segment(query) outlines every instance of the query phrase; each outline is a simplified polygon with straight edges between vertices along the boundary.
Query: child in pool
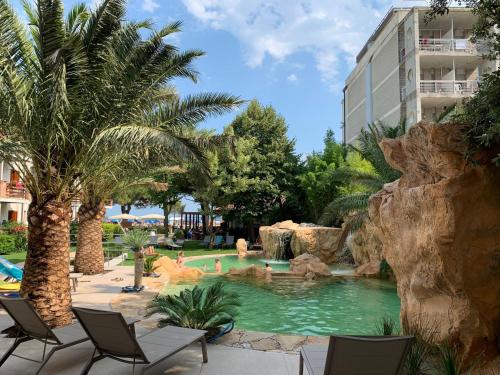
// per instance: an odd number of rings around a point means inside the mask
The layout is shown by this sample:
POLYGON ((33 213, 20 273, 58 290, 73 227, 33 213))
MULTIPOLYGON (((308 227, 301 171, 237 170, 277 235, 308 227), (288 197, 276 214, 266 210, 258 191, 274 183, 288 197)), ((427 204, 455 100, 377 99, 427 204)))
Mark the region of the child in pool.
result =
POLYGON ((266 263, 265 266, 265 271, 268 272, 272 272, 272 267, 268 264, 270 263, 266 263))
POLYGON ((183 267, 184 261, 184 253, 183 251, 179 251, 178 254, 176 262, 179 267, 183 267))
POLYGON ((216 258, 215 261, 215 272, 217 273, 221 273, 222 271, 222 266, 219 258, 216 258))

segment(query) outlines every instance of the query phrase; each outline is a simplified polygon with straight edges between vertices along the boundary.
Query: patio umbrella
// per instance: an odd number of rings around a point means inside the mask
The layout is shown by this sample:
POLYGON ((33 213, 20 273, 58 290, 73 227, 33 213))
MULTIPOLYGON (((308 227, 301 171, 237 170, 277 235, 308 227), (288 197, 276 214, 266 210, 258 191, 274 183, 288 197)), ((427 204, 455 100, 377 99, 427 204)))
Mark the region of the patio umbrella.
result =
POLYGON ((116 219, 119 220, 138 220, 139 218, 140 217, 128 214, 118 214, 120 215, 115 215, 108 218, 114 220, 116 219))
POLYGON ((140 215, 140 220, 164 220, 165 218, 165 216, 158 214, 157 214, 151 213, 153 214, 149 214, 141 216, 140 215))

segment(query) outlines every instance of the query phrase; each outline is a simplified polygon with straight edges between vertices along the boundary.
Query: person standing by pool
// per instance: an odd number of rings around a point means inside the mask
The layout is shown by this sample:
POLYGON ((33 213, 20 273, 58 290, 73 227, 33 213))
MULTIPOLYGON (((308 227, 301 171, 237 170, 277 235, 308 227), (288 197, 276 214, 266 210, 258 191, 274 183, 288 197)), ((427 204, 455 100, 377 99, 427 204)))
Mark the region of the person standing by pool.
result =
POLYGON ((179 267, 183 267, 184 263, 184 253, 183 251, 179 251, 178 254, 176 262, 179 267))
POLYGON ((216 258, 215 261, 215 272, 217 273, 221 273, 222 271, 222 266, 219 258, 216 258))

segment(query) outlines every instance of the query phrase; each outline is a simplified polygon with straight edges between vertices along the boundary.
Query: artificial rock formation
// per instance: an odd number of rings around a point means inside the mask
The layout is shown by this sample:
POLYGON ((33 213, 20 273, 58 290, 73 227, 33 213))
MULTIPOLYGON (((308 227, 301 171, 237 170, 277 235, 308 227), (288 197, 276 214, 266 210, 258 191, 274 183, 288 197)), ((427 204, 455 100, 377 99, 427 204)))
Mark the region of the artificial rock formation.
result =
POLYGON ((162 275, 167 276, 172 280, 197 279, 203 275, 202 271, 196 268, 192 268, 183 266, 179 266, 175 261, 166 256, 163 256, 154 262, 155 272, 162 275))
POLYGON ((245 239, 241 238, 237 240, 236 245, 238 256, 243 257, 247 255, 247 243, 245 239))
POLYGON ((330 270, 328 266, 324 263, 317 257, 313 255, 309 254, 303 254, 290 260, 290 272, 295 274, 299 274, 310 280, 320 278, 331 277, 332 275, 330 270))
POLYGON ((337 247, 342 235, 342 229, 317 226, 309 224, 298 224, 291 221, 286 221, 270 226, 264 226, 260 228, 259 233, 262 241, 264 256, 275 259, 297 257, 303 254, 311 254, 318 257, 324 263, 331 264, 335 262, 339 256, 337 247))
POLYGON ((381 242, 375 233, 376 228, 370 220, 366 220, 364 224, 355 232, 348 237, 346 243, 350 250, 356 265, 355 274, 361 276, 375 277, 379 276, 380 265, 383 258, 382 251, 382 244, 381 242))
POLYGON ((255 278, 262 278, 266 277, 266 272, 262 267, 258 267, 255 265, 250 265, 250 266, 242 268, 230 268, 227 274, 233 276, 241 276, 255 278))
POLYGON ((383 247, 383 255, 393 270, 398 284, 398 292, 401 298, 401 317, 412 322, 421 317, 436 324, 439 329, 439 338, 459 344, 467 358, 471 359, 483 352, 487 357, 498 356, 498 340, 500 332, 500 168, 490 164, 475 165, 467 164, 463 156, 464 149, 460 128, 453 124, 440 125, 420 123, 410 128, 405 136, 399 139, 383 140, 380 145, 389 164, 404 174, 400 179, 387 185, 370 199, 369 214, 383 247))

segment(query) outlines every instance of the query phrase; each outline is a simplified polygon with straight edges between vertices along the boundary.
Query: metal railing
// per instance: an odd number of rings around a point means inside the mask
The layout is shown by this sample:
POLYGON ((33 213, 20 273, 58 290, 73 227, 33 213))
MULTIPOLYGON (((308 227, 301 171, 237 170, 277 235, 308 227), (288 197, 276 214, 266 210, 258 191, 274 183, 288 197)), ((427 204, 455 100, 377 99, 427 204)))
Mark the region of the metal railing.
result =
POLYGON ((454 51, 461 52, 467 52, 473 54, 477 53, 477 46, 468 39, 445 39, 425 38, 419 38, 419 49, 423 51, 434 52, 441 52, 445 53, 454 51))
POLYGON ((420 80, 420 93, 438 93, 449 94, 447 93, 456 94, 470 94, 476 92, 478 88, 478 80, 420 80))

